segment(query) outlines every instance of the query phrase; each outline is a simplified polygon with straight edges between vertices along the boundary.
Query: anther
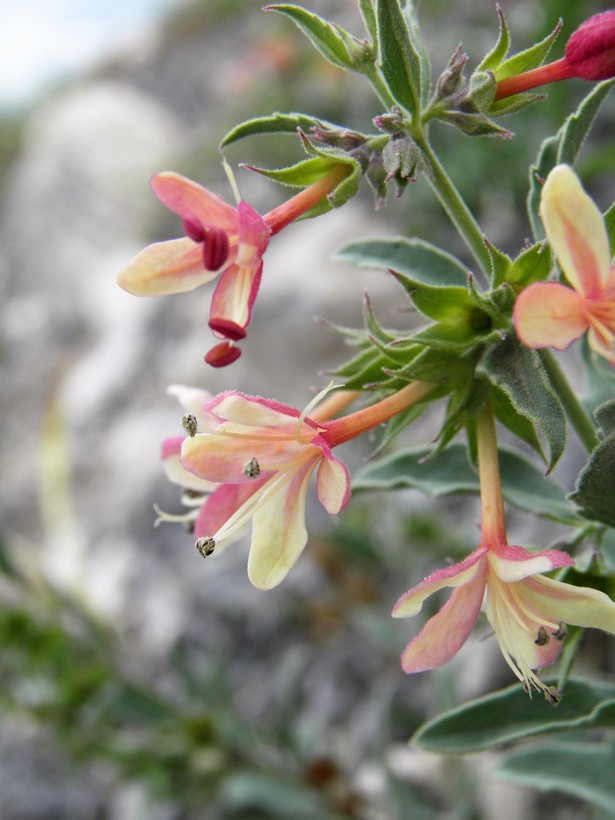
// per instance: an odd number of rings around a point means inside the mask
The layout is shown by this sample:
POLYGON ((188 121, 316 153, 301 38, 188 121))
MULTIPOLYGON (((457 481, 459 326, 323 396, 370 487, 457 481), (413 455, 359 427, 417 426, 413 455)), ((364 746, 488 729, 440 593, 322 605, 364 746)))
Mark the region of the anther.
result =
POLYGON ((198 243, 205 241, 206 234, 205 229, 198 220, 189 218, 187 218, 182 221, 183 228, 187 237, 198 243))
POLYGON ((538 630, 537 636, 534 642, 537 646, 543 646, 548 643, 549 639, 549 634, 546 629, 541 625, 538 630))
POLYGON ((195 547, 196 549, 202 557, 207 557, 214 553, 215 545, 215 540, 210 537, 201 537, 196 540, 195 547))
POLYGON ((562 622, 560 622, 558 629, 552 633, 553 636, 556 640, 561 641, 566 637, 567 633, 566 625, 562 622))
POLYGON ((203 242, 203 261, 205 269, 209 271, 215 271, 219 269, 228 258, 229 248, 229 241, 226 231, 216 228, 210 228, 206 232, 203 242))
POLYGON ((555 686, 544 686, 543 692, 545 699, 550 705, 556 705, 560 702, 561 698, 561 694, 555 686))
POLYGON ((253 457, 250 461, 246 462, 243 466, 243 473, 247 478, 254 479, 259 478, 261 472, 259 464, 256 458, 253 457))
POLYGON ((198 426, 196 417, 191 414, 187 413, 182 416, 182 426, 187 433, 190 437, 194 437, 197 432, 198 426))

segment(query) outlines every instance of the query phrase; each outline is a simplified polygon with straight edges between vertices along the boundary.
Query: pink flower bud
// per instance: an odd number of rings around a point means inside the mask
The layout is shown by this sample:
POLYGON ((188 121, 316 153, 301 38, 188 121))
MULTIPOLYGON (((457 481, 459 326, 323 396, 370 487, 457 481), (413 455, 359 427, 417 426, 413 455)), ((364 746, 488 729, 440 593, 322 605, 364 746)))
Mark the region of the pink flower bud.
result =
POLYGON ((565 60, 571 76, 593 81, 605 80, 615 76, 615 10, 611 10, 593 16, 584 22, 570 37, 565 49, 565 60))

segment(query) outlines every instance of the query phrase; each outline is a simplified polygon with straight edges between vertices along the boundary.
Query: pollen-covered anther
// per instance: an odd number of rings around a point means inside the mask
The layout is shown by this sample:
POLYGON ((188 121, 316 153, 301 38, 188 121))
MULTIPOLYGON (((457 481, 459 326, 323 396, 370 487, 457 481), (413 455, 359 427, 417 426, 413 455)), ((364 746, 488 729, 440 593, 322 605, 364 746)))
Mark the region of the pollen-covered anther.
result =
POLYGON ((210 537, 201 537, 196 540, 195 547, 196 549, 202 557, 207 557, 213 554, 215 547, 216 543, 214 539, 210 537))
POLYGON ((544 696, 546 701, 551 705, 556 705, 560 702, 561 698, 561 694, 558 689, 554 686, 544 686, 543 691, 544 696))
POLYGON ((547 644, 549 640, 549 634, 543 625, 538 630, 537 636, 534 643, 539 646, 543 646, 547 644))
POLYGON ((203 261, 205 269, 209 271, 217 271, 226 261, 229 254, 229 241, 227 231, 217 228, 209 228, 206 231, 203 241, 203 261))
POLYGON ((198 427, 197 418, 193 414, 187 413, 182 416, 182 426, 191 438, 196 435, 198 427))
POLYGON ((247 462, 243 465, 243 474, 248 478, 252 479, 256 479, 260 477, 261 472, 259 464, 256 458, 254 457, 247 462))
POLYGON ((560 622, 558 629, 554 632, 551 633, 556 640, 561 641, 566 637, 567 633, 566 625, 562 622, 560 622))

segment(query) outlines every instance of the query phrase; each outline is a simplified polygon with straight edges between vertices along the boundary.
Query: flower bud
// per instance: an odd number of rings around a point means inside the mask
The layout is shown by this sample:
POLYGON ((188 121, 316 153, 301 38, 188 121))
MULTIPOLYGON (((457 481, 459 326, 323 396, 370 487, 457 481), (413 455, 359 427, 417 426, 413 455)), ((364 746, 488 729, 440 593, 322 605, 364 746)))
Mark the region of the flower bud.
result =
POLYGON ((565 48, 565 60, 571 76, 592 81, 604 80, 615 76, 615 9, 595 15, 584 22, 570 37, 565 48))

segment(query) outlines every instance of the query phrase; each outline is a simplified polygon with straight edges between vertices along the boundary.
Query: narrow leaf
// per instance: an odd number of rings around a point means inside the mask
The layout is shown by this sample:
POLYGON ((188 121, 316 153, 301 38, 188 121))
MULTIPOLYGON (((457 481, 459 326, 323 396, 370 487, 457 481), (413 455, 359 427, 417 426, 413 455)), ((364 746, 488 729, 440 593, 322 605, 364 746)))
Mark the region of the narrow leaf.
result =
POLYGON ((220 150, 232 143, 249 136, 270 133, 288 133, 296 135, 298 128, 307 132, 315 125, 323 124, 336 130, 340 127, 301 113, 291 113, 287 114, 276 112, 269 116, 254 118, 239 124, 229 131, 220 142, 220 150))
POLYGON ((407 25, 397 0, 376 0, 376 11, 381 73, 393 97, 412 117, 420 115, 421 85, 421 68, 420 59, 412 43, 407 25))

